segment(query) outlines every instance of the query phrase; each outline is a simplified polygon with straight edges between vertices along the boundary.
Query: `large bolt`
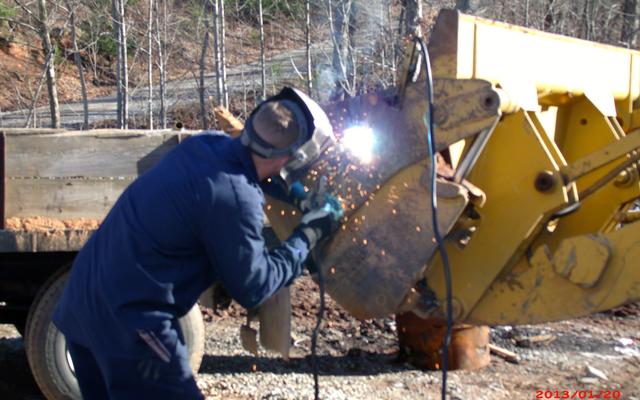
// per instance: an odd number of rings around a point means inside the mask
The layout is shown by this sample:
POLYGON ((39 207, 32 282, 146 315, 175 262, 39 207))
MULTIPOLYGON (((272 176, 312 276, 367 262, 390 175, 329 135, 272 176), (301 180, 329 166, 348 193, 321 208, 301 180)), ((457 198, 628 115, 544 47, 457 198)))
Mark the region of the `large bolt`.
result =
POLYGON ((614 181, 614 184, 619 187, 626 187, 632 185, 636 180, 639 173, 633 169, 635 168, 628 168, 620 172, 614 181))
POLYGON ((538 191, 543 192, 548 192, 552 190, 555 186, 556 180, 553 173, 549 171, 543 171, 538 174, 535 179, 534 186, 538 191))

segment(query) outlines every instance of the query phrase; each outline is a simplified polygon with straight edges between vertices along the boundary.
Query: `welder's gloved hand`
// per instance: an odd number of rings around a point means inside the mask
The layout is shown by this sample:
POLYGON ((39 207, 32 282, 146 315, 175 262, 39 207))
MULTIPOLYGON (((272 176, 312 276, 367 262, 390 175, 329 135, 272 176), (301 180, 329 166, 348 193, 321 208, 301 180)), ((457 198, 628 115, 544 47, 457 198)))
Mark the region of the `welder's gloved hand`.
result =
POLYGON ((305 191, 304 187, 300 181, 296 181, 289 187, 289 195, 292 200, 294 206, 296 207, 304 213, 308 212, 313 208, 312 203, 313 203, 313 199, 307 191, 305 191))
POLYGON ((296 229, 303 233, 307 239, 310 249, 312 249, 322 240, 328 237, 338 225, 338 221, 343 216, 343 211, 339 200, 333 196, 328 196, 328 200, 323 207, 312 210, 303 215, 299 225, 296 229))
POLYGON ((321 177, 315 181, 311 188, 307 188, 299 181, 295 181, 289 188, 289 197, 295 206, 304 213, 310 212, 312 210, 323 207, 329 200, 331 198, 335 199, 335 197, 329 194, 329 187, 327 177, 321 177))

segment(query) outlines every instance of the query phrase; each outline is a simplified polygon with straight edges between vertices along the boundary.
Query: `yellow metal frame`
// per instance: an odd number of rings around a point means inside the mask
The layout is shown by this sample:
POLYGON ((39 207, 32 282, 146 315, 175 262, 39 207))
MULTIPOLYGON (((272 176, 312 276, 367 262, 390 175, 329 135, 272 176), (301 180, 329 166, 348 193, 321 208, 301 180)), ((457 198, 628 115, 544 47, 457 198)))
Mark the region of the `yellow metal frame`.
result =
MULTIPOLYGON (((501 98, 504 115, 467 179, 485 192, 487 200, 483 207, 473 206, 478 219, 461 221, 450 234, 447 246, 452 270, 455 318, 459 321, 487 324, 531 323, 570 318, 614 307, 640 298, 640 269, 633 264, 640 254, 640 224, 636 222, 623 225, 620 221, 634 221, 633 205, 640 197, 638 165, 640 146, 638 99, 640 92, 640 53, 512 26, 448 11, 441 14, 432 34, 429 48, 432 53, 435 77, 486 79, 506 92, 501 98), (456 242, 460 230, 468 230, 471 224, 475 230, 466 246, 456 242)), ((434 256, 425 274, 427 283, 444 306, 444 279, 440 257, 434 256)))

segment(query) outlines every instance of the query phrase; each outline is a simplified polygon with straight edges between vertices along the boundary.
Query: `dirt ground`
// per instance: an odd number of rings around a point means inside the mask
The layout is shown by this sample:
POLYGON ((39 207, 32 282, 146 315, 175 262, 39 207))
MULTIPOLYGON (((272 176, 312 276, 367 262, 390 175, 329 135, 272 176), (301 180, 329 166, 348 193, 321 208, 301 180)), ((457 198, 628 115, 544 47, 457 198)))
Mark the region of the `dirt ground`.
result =
MULTIPOLYGON (((449 398, 458 400, 564 398, 615 398, 640 400, 640 304, 633 304, 613 311, 575 320, 531 326, 497 327, 491 330, 493 344, 518 353, 520 360, 516 365, 494 355, 489 366, 477 371, 454 371, 449 374, 448 383, 449 398), (532 344, 521 338, 546 337, 542 343, 532 344)), ((309 351, 311 331, 314 325, 318 294, 315 285, 306 277, 294 284, 293 297, 294 307, 293 332, 294 346, 291 359, 287 362, 265 352, 256 357, 243 350, 238 337, 239 328, 244 320, 244 310, 234 305, 226 311, 205 314, 207 338, 205 355, 198 378, 198 384, 208 399, 306 399, 314 397, 309 351)), ((321 399, 440 399, 441 372, 418 370, 399 358, 393 319, 358 321, 350 317, 329 299, 325 322, 319 341, 320 383, 321 399)), ((30 374, 20 336, 11 325, 0 325, 0 399, 42 399, 30 374)))

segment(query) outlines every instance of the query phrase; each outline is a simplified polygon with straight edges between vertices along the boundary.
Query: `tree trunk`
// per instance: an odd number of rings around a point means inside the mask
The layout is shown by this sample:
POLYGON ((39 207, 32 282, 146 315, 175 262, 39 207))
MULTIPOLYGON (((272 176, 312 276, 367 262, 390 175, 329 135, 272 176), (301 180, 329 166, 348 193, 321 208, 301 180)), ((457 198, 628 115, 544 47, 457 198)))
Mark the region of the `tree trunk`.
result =
POLYGON ((209 21, 208 6, 209 0, 204 0, 203 8, 204 28, 204 35, 201 52, 199 63, 200 74, 199 87, 199 97, 201 118, 203 127, 203 130, 207 130, 208 126, 205 91, 206 90, 205 83, 206 54, 209 44, 209 21))
MULTIPOLYGON (((389 55, 391 67, 391 82, 392 86, 396 86, 396 81, 397 75, 396 71, 398 54, 399 53, 398 48, 399 47, 395 40, 391 40, 390 43, 391 49, 390 47, 389 55)), ((388 30, 390 37, 394 37, 394 30, 391 25, 392 21, 391 2, 393 0, 387 0, 386 6, 388 30)))
POLYGON ((122 118, 123 113, 122 112, 122 87, 121 83, 122 75, 122 51, 122 47, 120 46, 121 40, 121 34, 119 18, 119 0, 112 0, 112 14, 113 32, 116 43, 117 53, 116 76, 116 85, 117 91, 116 95, 117 103, 117 126, 120 130, 124 126, 122 118))
POLYGON ((48 22, 48 15, 45 0, 38 0, 39 18, 39 26, 43 49, 45 57, 48 61, 45 65, 51 118, 51 126, 54 128, 61 128, 61 122, 60 109, 58 100, 54 59, 55 50, 51 41, 48 22))
MULTIPOLYGON (((159 115, 161 128, 165 130, 167 126, 166 109, 166 80, 164 56, 166 51, 165 45, 166 35, 166 30, 163 29, 165 35, 161 34, 158 2, 156 0, 155 5, 155 19, 157 54, 157 60, 156 64, 159 74, 159 88, 160 106, 159 115)), ((163 17, 166 22, 166 0, 163 0, 163 17)))
POLYGON ((222 93, 223 105, 228 108, 229 100, 227 84, 226 57, 226 50, 225 46, 226 42, 225 21, 225 15, 224 0, 219 0, 219 11, 220 33, 220 52, 222 83, 222 93))
POLYGON ((153 130, 153 60, 153 16, 154 2, 153 0, 149 0, 149 5, 148 3, 149 10, 147 38, 148 46, 147 71, 148 77, 148 118, 149 122, 148 129, 153 130))
POLYGON ((354 89, 352 86, 352 79, 354 76, 353 54, 351 46, 353 38, 350 36, 355 33, 355 25, 352 26, 353 19, 352 12, 356 10, 352 7, 353 0, 337 0, 333 2, 329 0, 330 16, 332 20, 332 35, 333 52, 332 61, 335 77, 336 75, 336 91, 332 99, 337 100, 354 94, 354 89))
POLYGON ((74 55, 74 61, 78 70, 79 78, 81 86, 81 90, 83 105, 83 124, 82 129, 89 129, 89 119, 88 100, 86 84, 82 62, 78 47, 76 28, 76 13, 75 11, 77 4, 72 5, 70 1, 66 0, 66 5, 69 10, 70 25, 72 38, 72 43, 74 55))
POLYGON ((623 3, 623 11, 622 9, 623 17, 620 41, 628 48, 636 48, 636 39, 638 27, 637 8, 637 0, 624 0, 623 3))
POLYGON ((527 27, 529 26, 529 18, 530 18, 529 14, 530 10, 529 8, 530 4, 530 0, 525 0, 524 3, 524 26, 527 27))
POLYGON ((223 88, 222 65, 220 41, 219 7, 218 0, 211 0, 213 3, 212 12, 213 10, 213 46, 214 64, 216 79, 216 103, 219 105, 223 105, 223 88))
POLYGON ((310 0, 305 0, 305 38, 307 73, 307 78, 306 76, 307 84, 307 92, 311 97, 312 87, 313 87, 312 80, 312 69, 311 48, 311 44, 310 9, 310 0))
POLYGON ((405 0, 405 22, 406 26, 405 31, 408 37, 414 35, 418 37, 422 36, 421 22, 422 18, 422 0, 405 0))
POLYGON ((262 100, 266 99, 266 72, 265 49, 264 32, 263 9, 262 4, 262 0, 258 0, 259 14, 259 26, 260 48, 261 72, 261 98, 262 100))
POLYGON ((128 79, 128 59, 127 38, 127 34, 125 16, 124 0, 119 0, 119 5, 121 38, 122 40, 120 44, 122 51, 122 102, 123 100, 122 112, 123 128, 128 129, 128 79))
POLYGON ((585 0, 582 17, 582 32, 583 30, 582 38, 589 40, 593 39, 594 11, 595 5, 593 0, 585 0))
POLYGON ((544 31, 552 31, 554 27, 555 21, 554 17, 555 9, 554 11, 555 5, 555 0, 548 0, 547 3, 547 7, 544 19, 544 22, 543 27, 544 31))
POLYGON ((357 1, 352 1, 349 13, 348 35, 349 41, 348 49, 349 63, 349 73, 348 77, 350 82, 351 91, 350 96, 356 95, 358 90, 356 82, 357 78, 357 65, 355 48, 356 50, 356 31, 357 21, 356 23, 358 5, 357 1))
MULTIPOLYGON (((52 60, 52 54, 49 54, 45 60, 45 65, 43 69, 41 77, 35 94, 31 96, 32 101, 30 109, 30 113, 25 124, 25 128, 29 128, 33 119, 33 127, 36 128, 37 126, 37 103, 39 99, 43 84, 47 74, 48 65, 52 60)), ((31 94, 31 88, 30 91, 31 94)))

